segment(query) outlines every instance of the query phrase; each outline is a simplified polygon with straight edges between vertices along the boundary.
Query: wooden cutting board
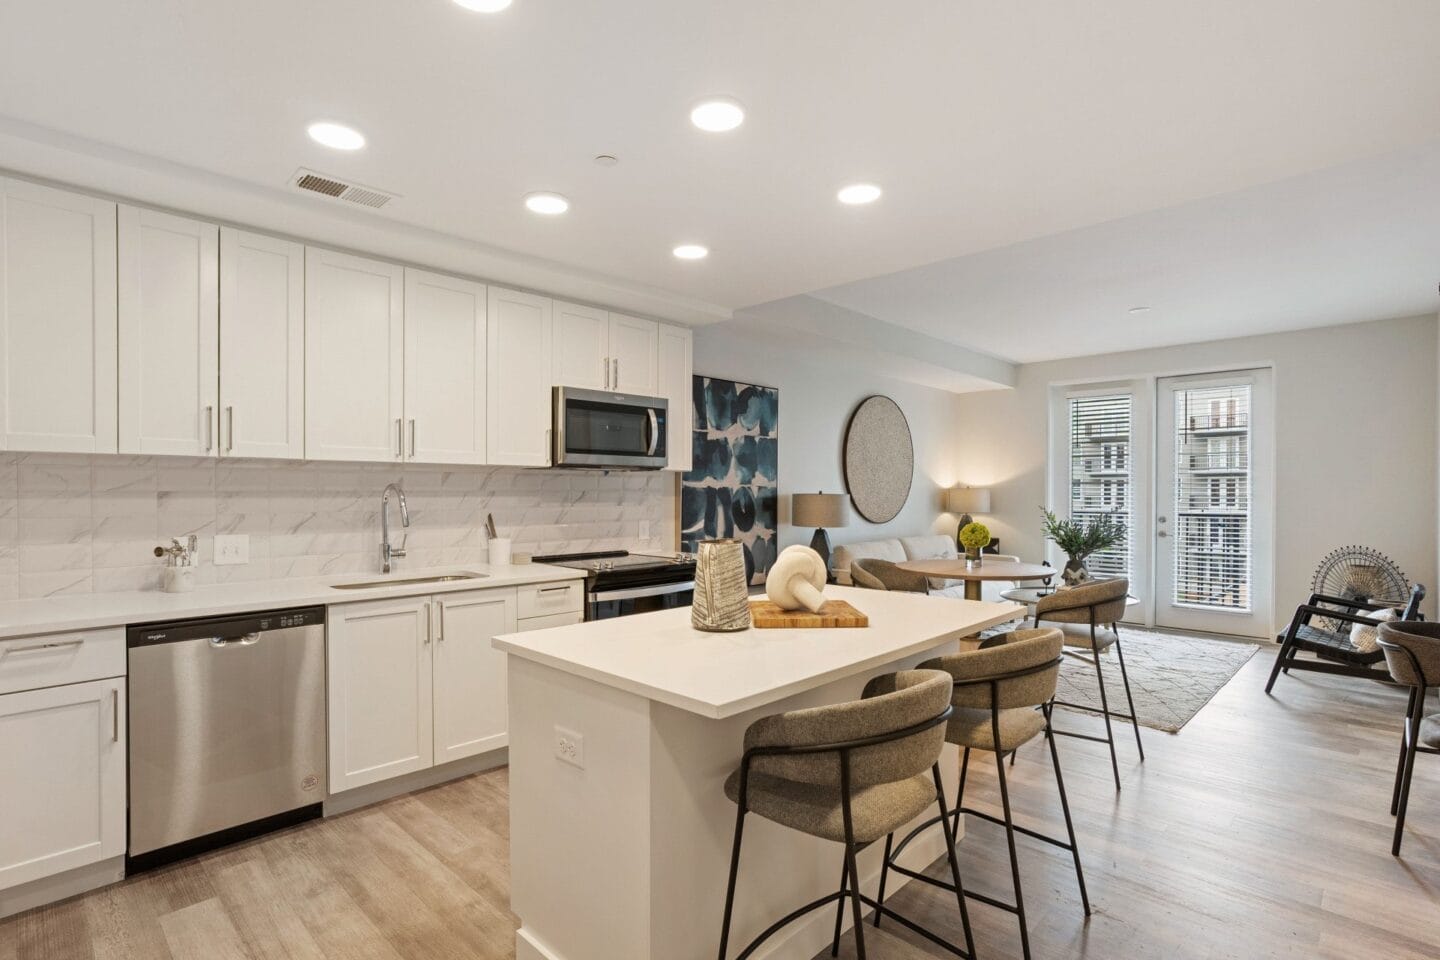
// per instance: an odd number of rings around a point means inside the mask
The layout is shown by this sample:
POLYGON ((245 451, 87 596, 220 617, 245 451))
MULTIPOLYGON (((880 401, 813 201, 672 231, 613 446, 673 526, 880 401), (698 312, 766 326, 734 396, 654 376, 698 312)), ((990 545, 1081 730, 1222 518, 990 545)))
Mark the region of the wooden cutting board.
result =
POLYGON ((869 626, 868 617, 844 600, 827 600, 816 614, 805 609, 793 610, 784 610, 772 601, 751 601, 750 606, 753 625, 757 628, 860 628, 869 626))

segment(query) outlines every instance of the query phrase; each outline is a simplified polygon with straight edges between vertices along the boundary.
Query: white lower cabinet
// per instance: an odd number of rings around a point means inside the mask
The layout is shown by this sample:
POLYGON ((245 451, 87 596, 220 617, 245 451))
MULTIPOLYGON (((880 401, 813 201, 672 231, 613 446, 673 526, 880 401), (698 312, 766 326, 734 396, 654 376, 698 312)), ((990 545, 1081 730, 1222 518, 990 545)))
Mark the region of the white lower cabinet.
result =
POLYGON ((0 769, 7 787, 0 794, 0 890, 122 855, 126 848, 126 784, 125 679, 121 677, 0 695, 0 769))
MULTIPOLYGON (((578 603, 573 610, 529 620, 518 618, 519 598, 516 588, 498 588, 329 606, 328 617, 329 790, 334 794, 508 746, 508 710, 505 655, 491 646, 496 635, 581 621, 578 603)), ((520 587, 527 594, 537 588, 520 587)))

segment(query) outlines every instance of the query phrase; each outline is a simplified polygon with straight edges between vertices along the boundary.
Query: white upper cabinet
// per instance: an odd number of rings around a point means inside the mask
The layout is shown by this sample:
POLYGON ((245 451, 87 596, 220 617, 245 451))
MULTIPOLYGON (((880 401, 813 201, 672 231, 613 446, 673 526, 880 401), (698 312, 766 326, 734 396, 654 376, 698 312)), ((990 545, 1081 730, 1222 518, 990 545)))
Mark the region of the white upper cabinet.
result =
POLYGON ((403 459, 403 268, 394 264, 306 247, 305 393, 306 457, 317 460, 393 461, 403 459))
POLYGON ((218 410, 217 444, 223 456, 299 459, 304 458, 305 396, 305 247, 297 243, 223 227, 220 231, 220 402, 218 410))
POLYGON ((487 289, 483 284, 406 268, 405 273, 405 382, 406 458, 413 461, 454 464, 481 464, 486 459, 486 341, 487 289))
POLYGON ((658 395, 657 376, 657 348, 658 324, 652 321, 611 313, 609 328, 609 353, 611 360, 611 377, 609 389, 635 395, 650 396, 658 395))
POLYGON ((216 225, 122 204, 118 209, 119 453, 210 456, 216 453, 219 357, 219 318, 218 295, 219 233, 216 225))
POLYGON ((552 357, 553 384, 601 390, 609 389, 611 373, 609 348, 610 318, 608 312, 597 308, 555 301, 553 306, 554 346, 552 357))
POLYGON ((693 396, 693 330, 660 323, 658 327, 658 395, 668 400, 667 469, 681 472, 688 471, 692 466, 693 396))
POLYGON ((552 302, 548 298, 491 286, 488 291, 487 432, 488 463, 515 466, 548 466, 550 462, 551 388, 552 302))
POLYGON ((0 177, 0 449, 55 452, 112 453, 117 451, 117 386, 116 209, 115 203, 0 177))

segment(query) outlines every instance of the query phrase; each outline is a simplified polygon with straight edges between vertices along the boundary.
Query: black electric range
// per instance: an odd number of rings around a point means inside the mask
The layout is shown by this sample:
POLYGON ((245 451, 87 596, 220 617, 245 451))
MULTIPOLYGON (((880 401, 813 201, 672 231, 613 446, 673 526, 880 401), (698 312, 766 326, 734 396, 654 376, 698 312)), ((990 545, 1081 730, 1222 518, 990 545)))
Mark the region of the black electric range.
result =
POLYGON ((689 605, 693 599, 695 557, 688 554, 653 555, 630 553, 626 551, 599 552, 534 556, 534 562, 579 569, 586 572, 586 620, 595 620, 689 605))

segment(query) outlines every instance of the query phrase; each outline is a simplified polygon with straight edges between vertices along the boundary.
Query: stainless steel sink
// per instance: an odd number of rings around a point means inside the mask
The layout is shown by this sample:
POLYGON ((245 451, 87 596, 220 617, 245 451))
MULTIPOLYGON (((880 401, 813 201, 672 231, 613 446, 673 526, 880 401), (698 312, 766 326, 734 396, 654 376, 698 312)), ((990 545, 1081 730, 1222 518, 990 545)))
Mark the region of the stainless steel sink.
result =
POLYGON ((487 574, 464 571, 458 573, 409 578, 386 579, 356 582, 332 585, 332 589, 347 590, 373 589, 394 586, 443 583, 483 579, 487 577, 487 574))

